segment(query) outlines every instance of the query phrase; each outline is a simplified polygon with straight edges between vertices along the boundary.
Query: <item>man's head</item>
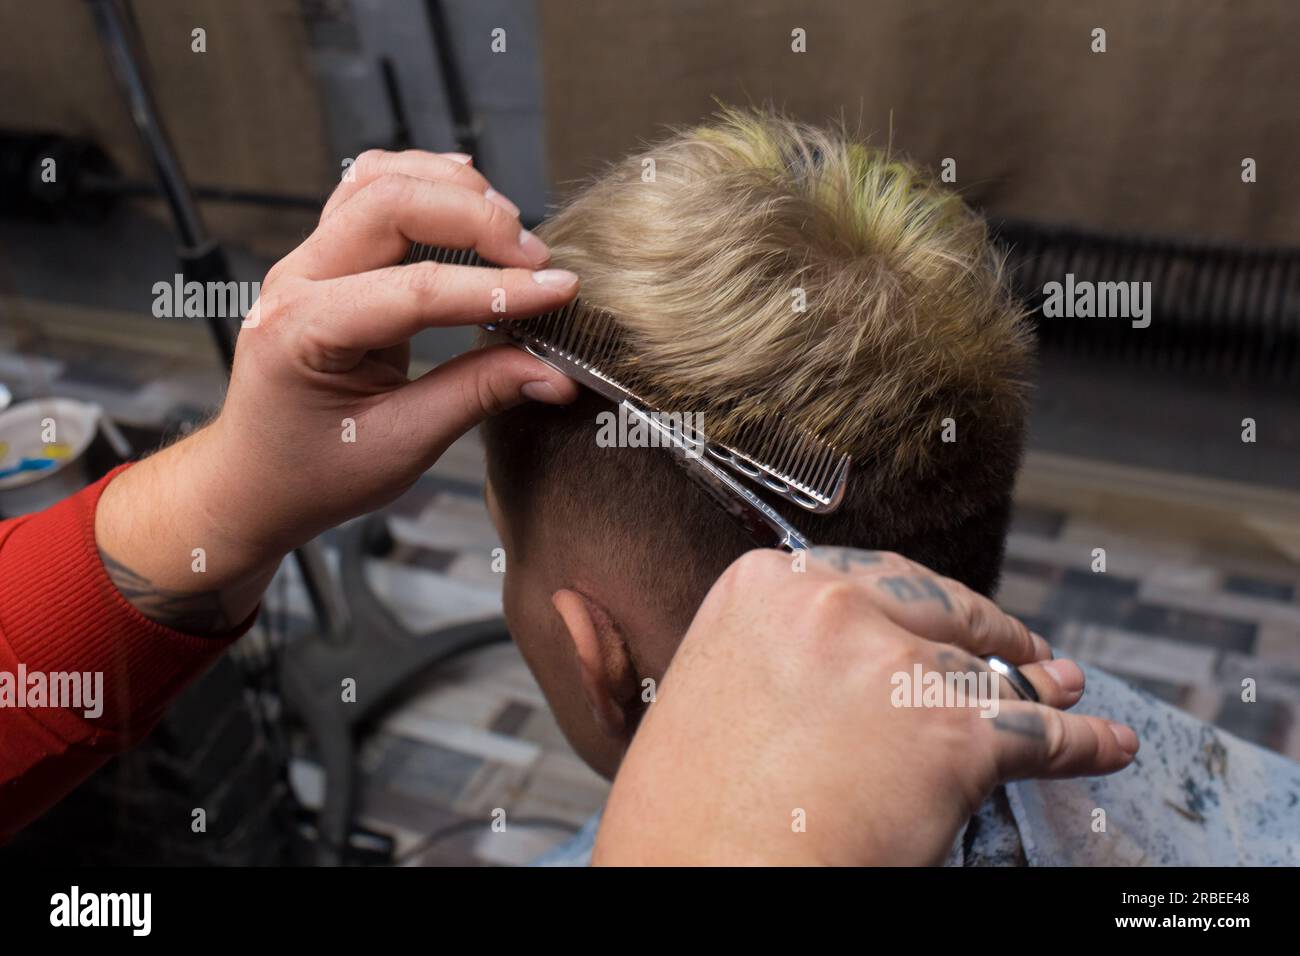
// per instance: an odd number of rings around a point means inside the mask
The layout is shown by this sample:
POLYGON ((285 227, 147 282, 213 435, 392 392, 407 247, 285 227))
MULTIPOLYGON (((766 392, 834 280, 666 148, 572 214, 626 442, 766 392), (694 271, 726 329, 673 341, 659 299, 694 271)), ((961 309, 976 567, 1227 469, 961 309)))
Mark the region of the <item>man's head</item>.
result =
MULTIPOLYGON (((813 543, 898 551, 987 595, 996 586, 1023 432, 1032 342, 1018 305, 1008 293, 983 222, 951 194, 904 164, 845 137, 766 114, 728 111, 708 125, 686 130, 615 165, 578 194, 540 229, 557 265, 580 274, 583 300, 617 318, 625 350, 616 370, 653 409, 695 415, 710 439, 727 442, 748 428, 778 419, 808 430, 853 456, 847 494, 840 510, 822 517, 781 505, 786 517, 813 543)), ((572 744, 599 771, 612 775, 643 708, 643 680, 659 680, 706 592, 729 563, 756 543, 659 448, 600 447, 597 416, 612 404, 586 391, 574 406, 519 406, 485 425, 490 509, 507 550, 505 604, 508 623, 572 744)))

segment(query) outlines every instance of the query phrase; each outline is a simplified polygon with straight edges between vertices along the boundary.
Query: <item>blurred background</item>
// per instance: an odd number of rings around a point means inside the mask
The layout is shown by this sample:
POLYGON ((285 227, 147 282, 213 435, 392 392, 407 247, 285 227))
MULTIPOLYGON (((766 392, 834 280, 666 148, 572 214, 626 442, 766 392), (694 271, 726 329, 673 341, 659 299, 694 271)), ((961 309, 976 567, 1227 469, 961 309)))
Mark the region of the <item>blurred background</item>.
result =
MULTIPOLYGON (((965 198, 988 216, 1029 307, 1038 308, 1047 281, 1151 281, 1152 323, 1036 317, 1042 352, 1030 437, 1000 600, 1066 653, 1097 664, 1237 735, 1300 759, 1300 205, 1293 165, 1300 146, 1300 8, 1280 0, 1039 3, 1032 0, 666 0, 653 4, 525 0, 0 0, 0 405, 0 476, 23 456, 4 431, 50 415, 73 437, 52 468, 0 477, 0 515, 37 508, 203 422, 219 405, 237 319, 154 317, 155 283, 186 279, 254 281, 310 232, 345 163, 367 148, 463 150, 533 224, 587 176, 672 124, 692 124, 723 103, 771 104, 812 123, 839 120, 935 171, 950 168, 965 198), (1240 702, 1242 677, 1259 681, 1259 702, 1240 702)), ((334 530, 284 564, 253 632, 181 701, 142 749, 116 761, 0 855, 0 865, 39 858, 73 862, 522 864, 557 844, 600 808, 607 787, 568 750, 501 622, 477 438, 469 435, 388 512, 334 530), (329 704, 338 676, 362 674, 384 692, 362 708, 329 704), (208 832, 190 832, 192 807, 207 808, 208 832), (501 809, 512 823, 504 834, 490 828, 501 809)), ((467 347, 468 331, 427 332, 416 342, 414 374, 467 347)))

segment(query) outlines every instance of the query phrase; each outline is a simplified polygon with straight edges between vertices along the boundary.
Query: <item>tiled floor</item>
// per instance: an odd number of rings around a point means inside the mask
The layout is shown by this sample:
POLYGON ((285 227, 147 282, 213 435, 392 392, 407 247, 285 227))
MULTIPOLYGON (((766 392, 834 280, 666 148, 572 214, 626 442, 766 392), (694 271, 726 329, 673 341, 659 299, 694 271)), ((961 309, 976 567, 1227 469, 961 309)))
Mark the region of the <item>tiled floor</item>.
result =
MULTIPOLYGON (((1246 739, 1300 760, 1300 566, 1285 561, 1200 545, 1192 534, 1141 532, 1066 509, 1021 507, 1010 538, 999 602, 1052 641, 1060 654, 1091 661, 1246 739), (1241 702, 1244 678, 1257 682, 1258 702, 1241 702), (1093 571, 1095 548, 1106 549, 1106 572, 1093 571)), ((608 785, 583 765, 565 742, 514 646, 502 643, 458 660, 431 676, 373 730, 360 751, 365 776, 359 806, 364 825, 393 835, 402 860, 411 864, 515 864, 529 861, 572 831, 603 804, 608 785)), ((491 570, 491 551, 497 544, 481 501, 481 449, 474 435, 462 440, 389 512, 397 549, 371 567, 371 584, 408 627, 418 631, 499 613, 500 577, 491 570)), ((14 340, 0 336, 0 380, 9 380, 16 393, 47 388, 100 401, 129 421, 151 407, 160 421, 176 420, 215 398, 212 363, 200 363, 193 378, 178 359, 118 363, 132 374, 103 375, 96 361, 83 377, 76 349, 59 355, 55 341, 41 341, 40 359, 13 355, 14 340)), ((288 563, 269 594, 263 622, 293 636, 311 632, 309 606, 288 563)), ((297 793, 308 806, 320 803, 321 775, 308 742, 298 736, 292 777, 297 793)), ((254 631, 244 650, 250 654, 267 635, 254 631)))
POLYGON ((1004 608, 1028 621, 1054 644, 1058 654, 1090 661, 1141 686, 1161 698, 1247 739, 1300 760, 1300 578, 1300 568, 1283 560, 1245 559, 1198 547, 1186 539, 1149 532, 1141 534, 1039 509, 1020 509, 1014 522, 999 600, 1004 608), (1242 702, 1242 681, 1254 680, 1258 700, 1242 702), (1093 572, 1095 548, 1106 549, 1106 572, 1093 572))

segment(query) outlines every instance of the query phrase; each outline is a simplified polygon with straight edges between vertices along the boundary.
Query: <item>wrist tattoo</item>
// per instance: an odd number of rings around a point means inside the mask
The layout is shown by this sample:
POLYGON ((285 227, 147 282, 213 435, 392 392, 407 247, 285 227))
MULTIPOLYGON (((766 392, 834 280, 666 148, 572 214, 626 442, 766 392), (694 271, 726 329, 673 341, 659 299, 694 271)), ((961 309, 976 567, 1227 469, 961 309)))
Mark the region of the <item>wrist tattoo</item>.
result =
POLYGON ((100 549, 101 560, 110 580, 122 595, 147 618, 179 631, 204 636, 219 634, 231 630, 235 624, 229 620, 220 598, 220 592, 215 590, 199 592, 170 590, 160 587, 100 549))

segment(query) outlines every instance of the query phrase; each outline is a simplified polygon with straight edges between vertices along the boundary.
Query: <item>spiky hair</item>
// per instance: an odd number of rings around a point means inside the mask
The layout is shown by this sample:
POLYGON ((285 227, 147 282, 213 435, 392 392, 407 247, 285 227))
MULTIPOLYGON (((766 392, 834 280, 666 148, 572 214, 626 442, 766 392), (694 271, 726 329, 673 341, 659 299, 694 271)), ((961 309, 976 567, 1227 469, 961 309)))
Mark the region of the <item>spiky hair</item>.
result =
MULTIPOLYGON (((683 130, 615 164, 572 197, 539 231, 552 250, 554 264, 579 273, 583 299, 616 318, 625 350, 610 370, 655 409, 700 414, 708 437, 727 443, 754 426, 781 420, 815 434, 853 456, 848 494, 839 512, 818 517, 778 504, 812 542, 898 550, 987 594, 996 583, 1021 447, 1033 348, 1021 308, 1009 293, 984 223, 953 193, 887 151, 869 147, 838 130, 818 129, 766 111, 727 109, 706 124, 683 130)), ((722 514, 671 465, 666 452, 595 448, 591 398, 572 410, 517 408, 486 429, 492 482, 509 486, 501 500, 533 498, 532 514, 561 510, 572 521, 599 519, 600 534, 619 538, 615 559, 644 578, 674 545, 699 581, 686 602, 692 612, 717 573, 746 546, 722 514), (648 560, 636 568, 626 538, 655 537, 648 560), (582 475, 578 488, 564 475, 582 475)))
POLYGON ((713 123, 686 130, 615 165, 549 220, 542 231, 557 262, 581 275, 583 299, 614 314, 623 330, 624 358, 610 369, 654 408, 702 413, 710 438, 729 443, 748 426, 780 419, 818 435, 862 462, 872 462, 881 478, 930 468, 945 418, 953 417, 959 432, 964 410, 1016 421, 1023 416, 1023 387, 1030 351, 1020 310, 1008 295, 984 223, 955 195, 903 162, 841 135, 762 112, 726 110, 713 123))

